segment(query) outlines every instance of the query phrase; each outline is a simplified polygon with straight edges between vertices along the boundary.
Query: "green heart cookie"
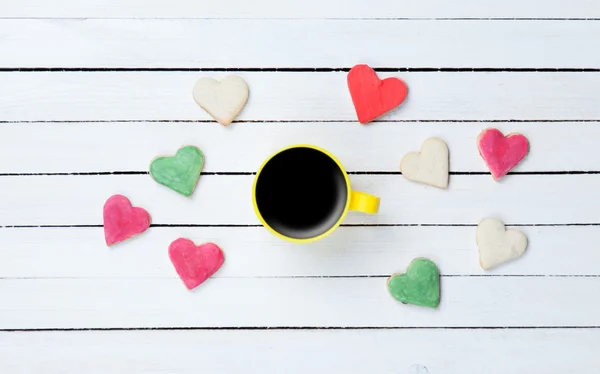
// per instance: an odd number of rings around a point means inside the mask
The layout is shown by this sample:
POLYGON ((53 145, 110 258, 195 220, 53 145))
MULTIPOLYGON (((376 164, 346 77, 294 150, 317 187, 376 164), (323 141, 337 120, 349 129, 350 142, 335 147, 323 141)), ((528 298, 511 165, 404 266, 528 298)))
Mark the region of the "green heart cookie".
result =
POLYGON ((387 286, 390 293, 394 298, 404 303, 433 308, 438 307, 440 300, 440 276, 438 268, 434 263, 427 259, 421 258, 417 258, 411 262, 405 274, 393 274, 388 280, 387 286))
POLYGON ((154 160, 150 166, 150 174, 155 181, 185 196, 189 197, 193 192, 201 173, 204 162, 204 157, 200 149, 194 146, 186 146, 179 149, 174 157, 160 157, 154 160))

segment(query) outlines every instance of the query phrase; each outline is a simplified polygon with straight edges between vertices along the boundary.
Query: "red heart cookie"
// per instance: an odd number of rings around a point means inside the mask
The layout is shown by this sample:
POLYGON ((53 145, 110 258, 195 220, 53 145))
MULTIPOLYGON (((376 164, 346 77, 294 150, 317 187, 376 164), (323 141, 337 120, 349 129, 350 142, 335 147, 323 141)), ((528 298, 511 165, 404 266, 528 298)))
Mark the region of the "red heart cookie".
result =
POLYGON ((169 256, 179 276, 182 280, 187 288, 190 290, 198 286, 215 273, 224 264, 224 254, 218 246, 212 243, 207 243, 196 246, 191 240, 180 238, 171 243, 169 247, 169 256))
POLYGON ((148 229, 150 225, 150 215, 144 208, 132 207, 131 202, 125 196, 119 195, 113 195, 108 199, 104 205, 103 212, 105 239, 107 246, 126 240, 131 237, 141 233, 148 229))
POLYGON ((400 105, 406 98, 408 91, 407 85, 401 80, 397 78, 389 78, 382 80, 378 78, 376 72, 367 65, 356 65, 350 71, 347 77, 348 86, 356 112, 359 122, 363 124, 371 121, 400 105))
POLYGON ((529 150, 529 144, 527 138, 520 134, 509 134, 505 137, 498 129, 486 129, 479 134, 478 139, 478 147, 480 154, 488 166, 494 179, 498 180, 505 175, 521 161, 527 154, 529 150))

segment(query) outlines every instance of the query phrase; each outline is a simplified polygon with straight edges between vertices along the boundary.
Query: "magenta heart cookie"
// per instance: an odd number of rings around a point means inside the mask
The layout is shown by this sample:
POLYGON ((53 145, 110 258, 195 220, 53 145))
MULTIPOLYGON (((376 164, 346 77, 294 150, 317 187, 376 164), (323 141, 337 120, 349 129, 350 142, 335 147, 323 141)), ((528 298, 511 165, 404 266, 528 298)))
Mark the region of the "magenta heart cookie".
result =
POLYGON ((529 143, 526 137, 520 134, 514 133, 505 136, 497 129, 487 129, 481 132, 477 140, 479 152, 486 163, 494 179, 498 180, 504 176, 520 162, 527 154, 529 150, 529 143))
POLYGON ((224 264, 224 254, 218 246, 212 243, 207 243, 197 246, 190 240, 180 238, 171 243, 169 247, 169 256, 179 276, 189 290, 193 289, 201 284, 215 273, 224 264))
POLYGON ((114 244, 125 240, 143 232, 149 228, 151 220, 148 212, 142 208, 132 206, 130 200, 126 197, 118 194, 110 197, 104 205, 103 212, 105 239, 107 245, 110 246, 114 244))

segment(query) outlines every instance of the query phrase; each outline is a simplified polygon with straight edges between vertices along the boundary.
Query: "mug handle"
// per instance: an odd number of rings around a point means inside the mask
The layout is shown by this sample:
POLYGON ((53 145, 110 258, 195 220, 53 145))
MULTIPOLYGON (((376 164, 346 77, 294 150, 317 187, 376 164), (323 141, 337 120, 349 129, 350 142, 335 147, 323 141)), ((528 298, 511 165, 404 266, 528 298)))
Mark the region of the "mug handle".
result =
POLYGON ((351 191, 350 202, 349 209, 360 212, 373 214, 377 213, 379 209, 380 199, 379 197, 369 194, 361 192, 355 191, 351 191))

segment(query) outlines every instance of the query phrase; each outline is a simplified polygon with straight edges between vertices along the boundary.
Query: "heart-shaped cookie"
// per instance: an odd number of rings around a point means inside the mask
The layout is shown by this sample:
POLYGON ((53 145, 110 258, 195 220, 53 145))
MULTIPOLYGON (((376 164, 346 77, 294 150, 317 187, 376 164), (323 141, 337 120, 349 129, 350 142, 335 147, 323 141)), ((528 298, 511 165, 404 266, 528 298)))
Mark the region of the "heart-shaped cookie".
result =
POLYGON ((528 243, 527 237, 521 231, 515 230, 506 230, 504 223, 498 219, 492 218, 486 218, 479 223, 476 234, 476 240, 479 250, 479 261, 482 268, 487 270, 513 259, 520 257, 526 250, 528 243))
POLYGON ((249 90, 247 84, 242 78, 235 76, 228 76, 219 82, 211 78, 201 78, 195 85, 193 89, 193 97, 197 104, 205 110, 219 123, 225 126, 231 123, 238 115, 246 104, 249 94, 249 90))
POLYGON ((400 169, 404 177, 410 180, 434 186, 440 188, 447 188, 448 184, 449 168, 449 153, 448 148, 445 142, 438 138, 428 138, 422 145, 420 153, 412 152, 405 155, 402 159, 400 169))
POLYGON ((381 80, 377 76, 376 72, 367 65, 361 64, 353 67, 350 71, 347 77, 347 83, 359 122, 364 124, 369 122, 397 107, 404 101, 408 93, 408 87, 403 81, 397 78, 389 78, 381 80))
POLYGON ((104 231, 106 244, 110 246, 114 244, 125 240, 141 233, 148 229, 151 221, 149 213, 145 209, 132 206, 130 200, 126 197, 118 194, 112 196, 105 202, 103 210, 104 231))
POLYGON ((393 297, 403 303, 433 308, 438 307, 440 300, 440 275, 437 266, 430 260, 423 258, 417 258, 411 262, 405 274, 393 274, 388 280, 387 284, 388 290, 393 297))
POLYGON ((168 250, 170 259, 174 266, 179 276, 182 280, 187 288, 191 290, 201 284, 215 273, 224 264, 224 254, 218 246, 212 243, 207 243, 197 246, 190 240, 180 238, 171 243, 168 250))
POLYGON ((520 134, 514 133, 505 136, 497 129, 490 128, 481 132, 477 140, 479 152, 486 163, 494 179, 498 180, 504 176, 522 160, 527 154, 529 150, 529 143, 526 137, 520 134))
POLYGON ((191 196, 194 190, 201 173, 204 162, 204 157, 200 149, 194 146, 186 146, 179 149, 175 155, 171 157, 160 157, 154 160, 150 166, 150 174, 155 181, 185 196, 191 196))

